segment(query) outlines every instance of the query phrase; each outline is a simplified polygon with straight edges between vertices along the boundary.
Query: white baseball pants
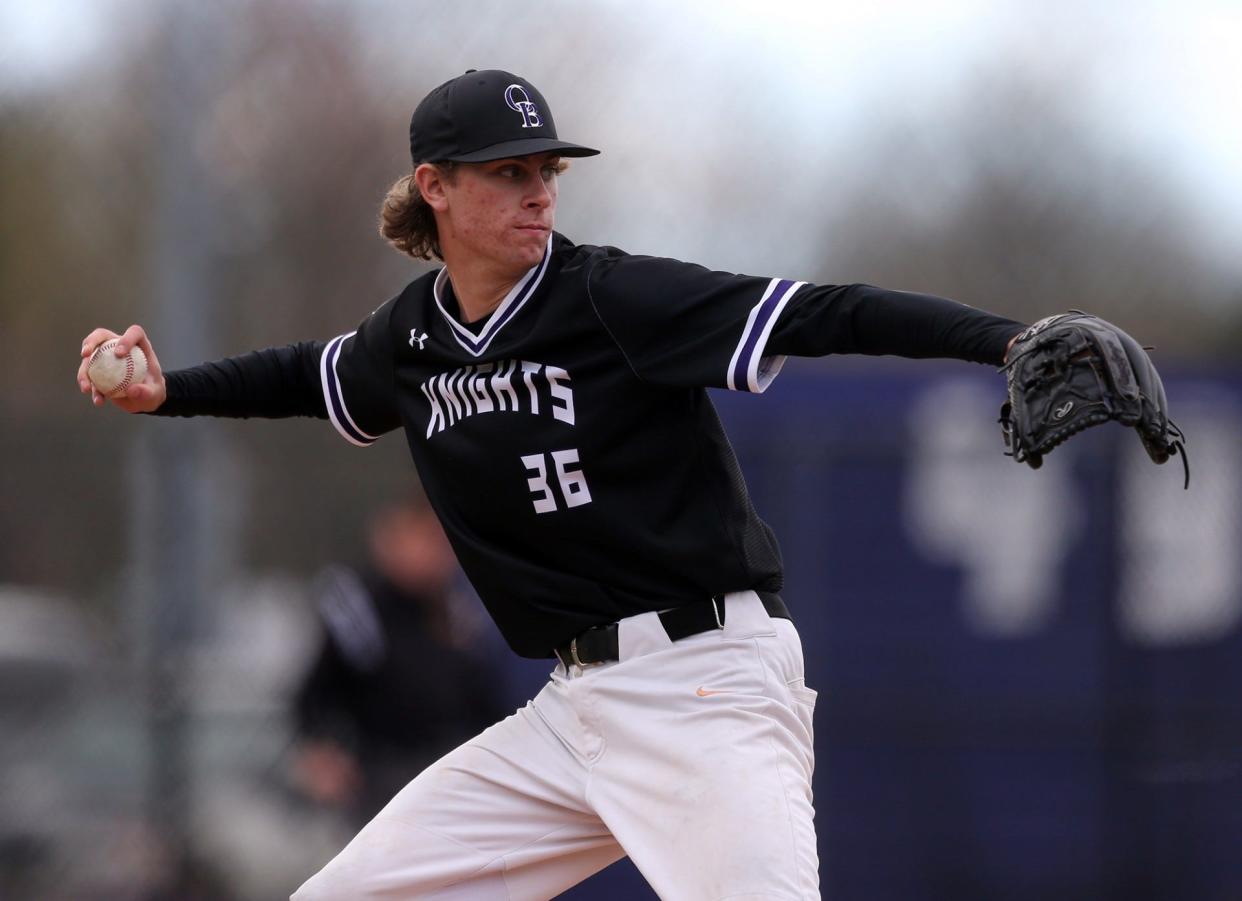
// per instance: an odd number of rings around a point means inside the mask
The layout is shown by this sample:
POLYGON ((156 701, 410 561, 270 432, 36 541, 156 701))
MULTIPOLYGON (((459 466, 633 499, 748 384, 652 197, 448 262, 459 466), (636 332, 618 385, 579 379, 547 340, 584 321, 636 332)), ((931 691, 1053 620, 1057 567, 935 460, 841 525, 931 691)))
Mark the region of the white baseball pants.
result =
POLYGON ((626 854, 663 900, 819 899, 811 788, 814 692, 805 686, 801 644, 792 622, 770 618, 753 591, 727 595, 725 627, 671 642, 654 612, 620 621, 620 661, 583 668, 558 666, 534 701, 429 767, 401 791, 336 858, 298 890, 292 900, 416 899, 497 901, 548 900, 626 854))

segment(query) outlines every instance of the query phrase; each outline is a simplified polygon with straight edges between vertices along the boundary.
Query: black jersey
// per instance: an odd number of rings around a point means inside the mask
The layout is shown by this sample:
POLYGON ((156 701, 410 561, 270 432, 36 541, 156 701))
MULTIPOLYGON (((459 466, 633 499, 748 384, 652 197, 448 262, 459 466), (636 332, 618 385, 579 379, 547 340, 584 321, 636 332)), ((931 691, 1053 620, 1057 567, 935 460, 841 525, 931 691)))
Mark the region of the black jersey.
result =
POLYGON ((742 589, 779 590, 782 574, 777 542, 751 505, 740 471, 705 387, 763 392, 788 355, 851 353, 944 357, 998 364, 1022 324, 942 298, 857 285, 827 286, 717 272, 676 260, 631 256, 610 247, 579 246, 554 234, 543 256, 483 322, 462 325, 446 269, 418 278, 346 336, 254 352, 166 374, 169 395, 157 414, 328 418, 348 441, 365 446, 392 429, 403 428, 423 484, 468 575, 510 645, 523 656, 542 657, 587 627, 742 589))
POLYGON ((555 234, 541 263, 525 275, 481 326, 461 325, 446 270, 428 274, 374 312, 355 332, 330 341, 321 359, 321 378, 331 420, 344 437, 360 446, 401 425, 422 481, 466 572, 512 647, 522 655, 540 656, 589 626, 745 588, 779 590, 782 566, 775 538, 753 509, 728 441, 704 388, 710 386, 762 392, 784 360, 764 353, 772 325, 802 283, 721 273, 677 261, 630 256, 611 248, 577 246, 555 234))

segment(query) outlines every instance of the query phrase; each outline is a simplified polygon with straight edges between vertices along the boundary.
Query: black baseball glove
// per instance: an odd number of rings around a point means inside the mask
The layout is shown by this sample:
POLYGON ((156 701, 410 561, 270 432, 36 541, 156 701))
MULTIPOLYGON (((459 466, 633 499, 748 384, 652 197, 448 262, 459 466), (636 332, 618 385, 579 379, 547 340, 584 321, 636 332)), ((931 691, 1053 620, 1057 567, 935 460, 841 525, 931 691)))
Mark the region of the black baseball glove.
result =
POLYGON ((1077 311, 1047 317, 1026 329, 1014 341, 1002 370, 1007 376, 1008 401, 1002 405, 1000 420, 1008 454, 1036 469, 1042 465, 1043 456, 1081 430, 1112 420, 1135 428, 1150 458, 1159 465, 1180 452, 1189 482, 1183 432, 1168 419, 1166 395, 1161 380, 1145 349, 1125 332, 1103 319, 1077 311))

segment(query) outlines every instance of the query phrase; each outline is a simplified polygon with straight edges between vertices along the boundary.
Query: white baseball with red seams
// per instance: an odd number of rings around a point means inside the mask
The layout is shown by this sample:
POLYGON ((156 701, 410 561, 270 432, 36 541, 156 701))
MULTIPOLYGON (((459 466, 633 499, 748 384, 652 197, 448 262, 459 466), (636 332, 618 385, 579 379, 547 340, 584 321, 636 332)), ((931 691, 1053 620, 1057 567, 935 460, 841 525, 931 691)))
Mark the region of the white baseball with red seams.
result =
POLYGON ((125 356, 117 356, 114 351, 118 339, 112 339, 100 345, 93 353, 87 366, 87 375, 92 384, 99 393, 114 397, 123 396, 130 385, 141 382, 147 373, 147 359, 143 350, 135 345, 125 356))

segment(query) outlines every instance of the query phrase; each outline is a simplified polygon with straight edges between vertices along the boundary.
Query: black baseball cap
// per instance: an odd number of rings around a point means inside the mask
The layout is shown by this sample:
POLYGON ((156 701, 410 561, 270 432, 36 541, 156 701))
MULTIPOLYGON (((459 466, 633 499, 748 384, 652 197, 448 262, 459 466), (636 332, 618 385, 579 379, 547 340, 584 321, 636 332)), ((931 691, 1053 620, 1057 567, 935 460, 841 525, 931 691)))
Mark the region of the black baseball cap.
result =
POLYGON ((568 157, 583 157, 599 154, 599 150, 558 140, 549 106, 539 91, 525 78, 501 70, 470 70, 434 89, 421 101, 412 116, 410 127, 410 147, 413 164, 434 161, 480 162, 552 151, 568 157))

